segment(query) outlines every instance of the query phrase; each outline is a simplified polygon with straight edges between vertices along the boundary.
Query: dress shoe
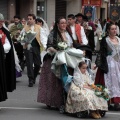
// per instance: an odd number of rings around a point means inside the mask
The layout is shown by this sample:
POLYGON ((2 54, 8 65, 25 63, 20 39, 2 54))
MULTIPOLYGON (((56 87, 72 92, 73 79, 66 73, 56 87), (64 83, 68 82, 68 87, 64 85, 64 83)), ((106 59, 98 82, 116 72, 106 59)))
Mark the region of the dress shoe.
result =
POLYGON ((29 83, 28 87, 33 87, 33 83, 29 83))
POLYGON ((99 112, 100 111, 96 111, 96 115, 97 114, 100 119, 101 117, 101 116, 99 112))
POLYGON ((97 112, 92 112, 91 111, 90 116, 95 119, 99 119, 99 116, 95 113, 97 112))
POLYGON ((34 85, 36 82, 36 80, 34 80, 33 83, 34 85))

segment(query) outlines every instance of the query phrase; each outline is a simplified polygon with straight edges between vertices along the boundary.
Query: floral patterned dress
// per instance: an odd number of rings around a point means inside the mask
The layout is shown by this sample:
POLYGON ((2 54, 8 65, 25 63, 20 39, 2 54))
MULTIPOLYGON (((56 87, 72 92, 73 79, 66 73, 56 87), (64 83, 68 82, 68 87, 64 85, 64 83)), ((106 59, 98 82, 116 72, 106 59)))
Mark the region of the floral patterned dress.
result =
POLYGON ((102 110, 107 111, 108 109, 107 101, 101 97, 96 96, 93 90, 86 88, 83 87, 83 85, 90 84, 92 83, 88 74, 84 74, 80 73, 80 70, 78 70, 74 72, 74 81, 72 83, 68 93, 66 104, 66 112, 70 113, 74 113, 88 110, 102 110))

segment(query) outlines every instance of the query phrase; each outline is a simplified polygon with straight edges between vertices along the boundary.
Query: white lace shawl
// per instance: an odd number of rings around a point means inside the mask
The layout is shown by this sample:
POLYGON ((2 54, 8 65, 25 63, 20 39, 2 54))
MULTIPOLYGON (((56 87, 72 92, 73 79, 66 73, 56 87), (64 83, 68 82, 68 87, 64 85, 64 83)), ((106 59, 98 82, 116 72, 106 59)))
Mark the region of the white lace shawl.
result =
POLYGON ((85 74, 82 74, 78 66, 74 71, 73 78, 74 83, 81 88, 84 87, 82 86, 86 84, 85 83, 89 84, 89 85, 93 84, 93 82, 88 72, 87 73, 87 70, 85 74))
POLYGON ((108 45, 112 50, 112 56, 113 58, 116 54, 120 55, 120 38, 116 36, 116 39, 117 37, 119 47, 117 47, 117 50, 115 47, 113 43, 111 42, 109 37, 106 38, 106 41, 108 45))

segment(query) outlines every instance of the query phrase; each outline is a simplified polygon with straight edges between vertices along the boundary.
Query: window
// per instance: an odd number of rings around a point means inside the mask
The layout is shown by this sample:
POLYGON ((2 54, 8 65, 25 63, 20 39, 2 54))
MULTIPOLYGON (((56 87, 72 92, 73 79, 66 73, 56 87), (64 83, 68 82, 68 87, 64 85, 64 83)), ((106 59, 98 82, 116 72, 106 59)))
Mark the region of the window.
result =
POLYGON ((39 17, 43 17, 41 18, 45 19, 45 0, 38 0, 37 3, 37 16, 39 17))

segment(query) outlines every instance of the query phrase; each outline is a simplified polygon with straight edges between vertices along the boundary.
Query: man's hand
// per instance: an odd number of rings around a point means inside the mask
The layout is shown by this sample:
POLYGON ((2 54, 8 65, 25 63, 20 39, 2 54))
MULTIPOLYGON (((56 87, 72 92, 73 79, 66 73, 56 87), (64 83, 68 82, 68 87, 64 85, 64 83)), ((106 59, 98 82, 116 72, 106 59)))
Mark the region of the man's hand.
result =
POLYGON ((26 49, 28 45, 28 43, 26 43, 23 45, 23 49, 26 49))
POLYGON ((92 69, 94 70, 98 67, 96 65, 93 65, 92 69))
POLYGON ((52 47, 48 48, 48 50, 52 53, 56 53, 58 51, 52 47))

